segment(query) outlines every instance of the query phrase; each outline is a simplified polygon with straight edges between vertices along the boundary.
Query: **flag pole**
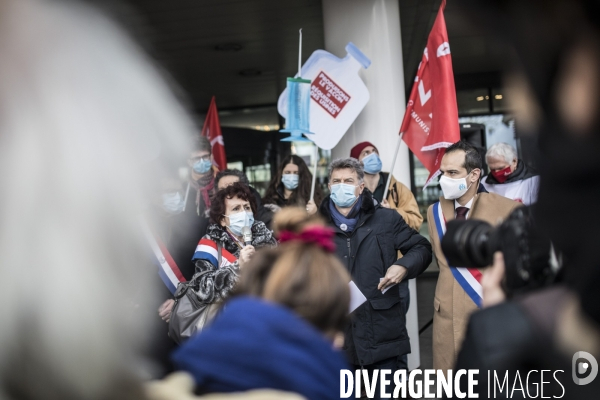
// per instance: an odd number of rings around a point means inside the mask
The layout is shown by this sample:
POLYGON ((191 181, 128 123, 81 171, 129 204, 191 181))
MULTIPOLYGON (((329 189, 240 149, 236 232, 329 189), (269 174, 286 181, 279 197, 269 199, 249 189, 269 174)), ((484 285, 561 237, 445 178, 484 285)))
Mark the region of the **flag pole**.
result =
POLYGON ((302 49, 302 27, 299 31, 299 47, 298 66, 298 78, 301 78, 301 67, 302 49))
POLYGON ((386 200, 394 168, 396 162, 400 147, 402 142, 403 133, 402 131, 399 135, 398 143, 395 151, 390 170, 386 184, 383 196, 382 201, 386 200))
POLYGON ((313 167, 313 171, 312 184, 311 189, 310 200, 314 200, 314 194, 315 190, 317 173, 318 157, 318 147, 315 142, 314 164, 313 167))

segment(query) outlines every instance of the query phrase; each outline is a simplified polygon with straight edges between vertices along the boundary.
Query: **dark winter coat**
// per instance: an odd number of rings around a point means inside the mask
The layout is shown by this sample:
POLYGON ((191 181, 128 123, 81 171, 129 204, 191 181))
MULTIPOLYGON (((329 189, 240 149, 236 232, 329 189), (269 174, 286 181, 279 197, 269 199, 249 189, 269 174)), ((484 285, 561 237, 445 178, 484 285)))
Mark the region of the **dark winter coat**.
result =
MULTIPOLYGON (((266 195, 262 200, 262 204, 269 206, 274 205, 280 208, 284 208, 290 206, 295 206, 304 208, 309 200, 304 199, 300 197, 295 200, 290 199, 286 199, 284 195, 285 189, 283 184, 281 182, 277 184, 275 192, 269 195, 269 189, 266 195)), ((314 201, 318 206, 323 198, 322 190, 318 184, 315 186, 314 201)))
MULTIPOLYGON (((584 361, 573 356, 576 351, 593 351, 597 343, 598 331, 597 325, 592 325, 574 304, 579 303, 573 293, 560 285, 529 293, 506 302, 480 310, 471 315, 464 340, 454 370, 479 370, 478 381, 474 391, 481 398, 487 398, 488 388, 495 386, 493 398, 503 399, 518 398, 542 398, 539 394, 543 382, 543 398, 581 399, 590 399, 597 398, 600 391, 600 379, 594 379, 590 384, 580 385, 573 382, 572 373, 580 379, 591 374, 580 375, 574 370, 577 362, 584 361), (501 382, 508 373, 508 385, 504 385, 504 390, 500 390, 501 382)), ((463 392, 467 387, 467 382, 463 379, 461 385, 463 392)))
POLYGON ((408 279, 415 278, 427 268, 433 258, 430 242, 408 226, 400 214, 394 210, 384 208, 374 200, 371 193, 365 188, 362 195, 362 205, 358 223, 352 233, 346 233, 334 224, 329 209, 329 196, 320 204, 320 212, 335 231, 336 253, 351 275, 354 282, 368 300, 351 314, 351 320, 346 329, 344 349, 350 362, 356 365, 368 365, 384 359, 409 353, 410 347, 405 318, 409 300, 408 279), (380 279, 384 277, 389 267, 394 264, 404 266, 408 271, 403 281, 383 294, 377 289, 380 279), (397 251, 402 253, 403 257, 398 259, 397 251))
POLYGON ((255 198, 257 211, 255 217, 256 220, 261 221, 265 224, 268 229, 272 229, 272 221, 274 213, 262 204, 262 200, 259 193, 256 189, 249 185, 249 188, 255 198))
POLYGON ((167 244, 167 247, 176 264, 180 269, 186 280, 190 280, 193 276, 195 272, 195 268, 190 256, 201 238, 205 235, 207 228, 209 224, 209 220, 206 214, 207 208, 202 198, 199 199, 200 204, 196 205, 196 190, 190 187, 185 208, 185 210, 181 213, 171 217, 171 234, 167 244))
MULTIPOLYGON (((238 260, 241 250, 223 227, 217 224, 210 224, 203 239, 209 239, 219 244, 236 258, 236 261, 230 265, 219 267, 204 259, 194 259, 195 269, 195 273, 210 271, 202 276, 197 282, 198 286, 195 290, 199 300, 205 303, 211 303, 224 300, 233 288, 238 279, 240 269, 238 260)), ((272 233, 265 225, 262 221, 255 220, 251 228, 253 237, 251 245, 258 249, 265 247, 275 247, 277 242, 272 233)), ((189 254, 194 254, 192 249, 189 254)))

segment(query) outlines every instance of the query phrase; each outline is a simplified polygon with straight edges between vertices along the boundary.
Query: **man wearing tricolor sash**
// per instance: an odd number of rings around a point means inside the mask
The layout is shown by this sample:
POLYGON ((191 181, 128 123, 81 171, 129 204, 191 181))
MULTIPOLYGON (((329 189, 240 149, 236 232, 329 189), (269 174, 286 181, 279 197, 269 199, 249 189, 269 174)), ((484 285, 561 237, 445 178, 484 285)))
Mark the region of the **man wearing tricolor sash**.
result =
POLYGON ((460 141, 447 148, 440 165, 440 184, 443 194, 439 201, 428 208, 429 233, 440 271, 434 299, 433 346, 433 365, 435 369, 452 369, 464 337, 468 319, 471 313, 481 306, 481 271, 475 268, 456 268, 449 266, 442 252, 441 243, 447 221, 455 219, 479 219, 494 225, 502 221, 519 203, 496 194, 488 193, 480 182, 482 167, 482 160, 476 148, 466 142, 460 141))

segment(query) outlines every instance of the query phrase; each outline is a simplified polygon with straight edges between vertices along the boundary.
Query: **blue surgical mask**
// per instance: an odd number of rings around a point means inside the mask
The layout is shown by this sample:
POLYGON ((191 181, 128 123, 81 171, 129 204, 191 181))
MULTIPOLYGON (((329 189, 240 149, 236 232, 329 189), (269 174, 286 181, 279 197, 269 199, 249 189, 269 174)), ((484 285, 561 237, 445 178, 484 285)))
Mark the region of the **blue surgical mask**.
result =
POLYGON ((211 170, 212 164, 212 162, 208 159, 202 159, 193 164, 193 171, 199 174, 204 174, 211 170))
POLYGON ((364 172, 368 174, 375 174, 379 173, 382 169, 382 163, 377 153, 374 152, 363 158, 362 162, 364 166, 364 172))
POLYGON ((355 203, 358 197, 355 194, 355 190, 356 186, 342 183, 340 184, 336 184, 331 186, 331 200, 339 207, 348 207, 355 203))
POLYGON ((242 236, 242 228, 245 226, 253 227, 254 221, 253 213, 251 212, 242 211, 228 216, 229 220, 229 224, 228 226, 232 233, 238 236, 242 236))
POLYGON ((295 174, 284 174, 281 180, 285 187, 289 190, 294 190, 298 187, 299 179, 299 175, 295 174))
POLYGON ((167 193, 162 195, 163 205, 164 210, 171 214, 179 214, 184 211, 185 204, 184 200, 179 192, 175 192, 173 193, 167 193))

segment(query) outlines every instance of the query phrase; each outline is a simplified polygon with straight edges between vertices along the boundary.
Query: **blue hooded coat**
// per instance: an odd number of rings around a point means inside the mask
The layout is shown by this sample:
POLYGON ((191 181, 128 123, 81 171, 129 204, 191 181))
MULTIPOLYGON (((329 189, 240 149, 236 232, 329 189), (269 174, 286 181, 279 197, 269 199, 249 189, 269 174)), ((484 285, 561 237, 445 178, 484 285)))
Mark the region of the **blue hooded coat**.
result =
POLYGON ((245 391, 251 389, 268 388, 298 393, 310 399, 339 399, 340 389, 340 370, 348 367, 341 353, 335 350, 321 332, 287 308, 255 298, 243 297, 231 300, 210 326, 196 336, 191 338, 173 353, 173 362, 177 369, 187 371, 193 375, 200 393, 245 391))

